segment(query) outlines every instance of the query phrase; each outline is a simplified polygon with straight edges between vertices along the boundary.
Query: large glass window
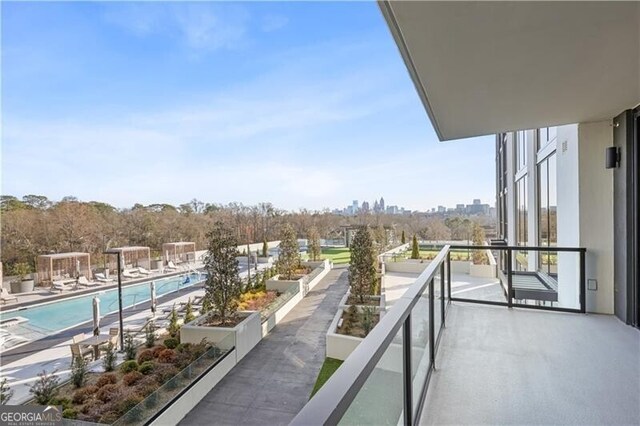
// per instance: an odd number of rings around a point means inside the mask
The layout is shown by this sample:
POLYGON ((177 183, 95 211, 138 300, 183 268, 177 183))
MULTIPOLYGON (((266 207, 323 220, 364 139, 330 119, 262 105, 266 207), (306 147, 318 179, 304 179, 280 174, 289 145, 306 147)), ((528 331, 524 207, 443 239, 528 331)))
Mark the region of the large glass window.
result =
POLYGON ((526 167, 527 161, 527 131, 518 131, 516 134, 516 155, 517 163, 516 172, 526 167))
POLYGON ((557 127, 549 127, 545 128, 541 128, 537 130, 538 135, 537 140, 537 149, 539 150, 543 148, 548 144, 556 139, 557 135, 557 127))
MULTIPOLYGON (((526 174, 516 182, 516 194, 517 216, 517 246, 527 246, 528 242, 528 216, 527 185, 528 178, 526 174)), ((516 270, 528 270, 528 257, 526 251, 516 253, 516 270)))
POLYGON ((505 134, 498 135, 496 151, 497 158, 496 159, 497 185, 496 191, 497 197, 497 210, 498 232, 498 238, 507 240, 507 181, 508 177, 507 164, 507 135, 505 134))
MULTIPOLYGON (((538 198, 539 202, 538 215, 538 237, 540 246, 552 247, 557 246, 557 215, 556 154, 554 153, 542 160, 538 165, 538 198)), ((557 275, 557 253, 553 252, 540 252, 539 262, 539 270, 553 276, 557 275)))

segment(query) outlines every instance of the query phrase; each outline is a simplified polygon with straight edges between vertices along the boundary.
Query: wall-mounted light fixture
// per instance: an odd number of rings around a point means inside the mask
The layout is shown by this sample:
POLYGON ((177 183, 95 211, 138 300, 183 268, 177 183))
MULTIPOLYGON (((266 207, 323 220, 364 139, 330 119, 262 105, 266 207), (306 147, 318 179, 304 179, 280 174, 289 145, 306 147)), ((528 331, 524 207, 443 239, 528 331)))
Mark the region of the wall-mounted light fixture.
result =
POLYGON ((606 151, 606 157, 605 166, 607 169, 618 168, 620 161, 620 152, 619 148, 615 147, 607 147, 605 153, 606 151))

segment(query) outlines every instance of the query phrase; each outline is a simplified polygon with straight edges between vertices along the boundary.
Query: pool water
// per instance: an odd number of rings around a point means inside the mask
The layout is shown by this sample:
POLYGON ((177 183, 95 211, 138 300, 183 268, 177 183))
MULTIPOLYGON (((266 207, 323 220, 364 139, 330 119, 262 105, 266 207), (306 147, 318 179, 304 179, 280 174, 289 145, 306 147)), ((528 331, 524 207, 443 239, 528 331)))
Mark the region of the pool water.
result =
MULTIPOLYGON (((81 296, 29 307, 10 312, 0 312, 0 318, 5 319, 16 317, 22 317, 28 319, 28 325, 43 332, 54 333, 85 322, 91 321, 93 317, 93 297, 98 296, 100 303, 100 317, 118 311, 118 293, 117 288, 100 291, 81 296)), ((187 283, 187 275, 178 276, 154 280, 127 286, 122 288, 122 297, 123 309, 151 300, 150 282, 155 281, 157 297, 191 286, 202 281, 197 274, 191 274, 187 283)))

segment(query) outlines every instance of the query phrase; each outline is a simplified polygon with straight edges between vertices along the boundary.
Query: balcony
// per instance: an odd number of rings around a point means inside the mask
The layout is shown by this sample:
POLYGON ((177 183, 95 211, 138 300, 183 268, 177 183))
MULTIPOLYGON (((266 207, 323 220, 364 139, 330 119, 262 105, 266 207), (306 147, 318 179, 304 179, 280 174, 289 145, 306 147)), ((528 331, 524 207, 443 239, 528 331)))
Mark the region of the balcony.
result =
MULTIPOLYGON (((577 305, 569 307, 536 300, 514 300, 517 273, 508 267, 500 280, 505 301, 495 300, 495 292, 488 298, 473 298, 473 292, 467 292, 464 299, 458 298, 451 272, 451 246, 445 246, 397 301, 381 321, 294 420, 292 424, 483 424, 638 424, 640 420, 640 362, 640 333, 611 316, 584 314, 584 249, 556 248, 559 252, 577 254, 578 262, 569 262, 577 272, 575 285, 577 305)), ((522 248, 506 247, 490 247, 506 254, 505 264, 522 248)), ((526 247, 530 252, 543 251, 533 247, 526 247)))

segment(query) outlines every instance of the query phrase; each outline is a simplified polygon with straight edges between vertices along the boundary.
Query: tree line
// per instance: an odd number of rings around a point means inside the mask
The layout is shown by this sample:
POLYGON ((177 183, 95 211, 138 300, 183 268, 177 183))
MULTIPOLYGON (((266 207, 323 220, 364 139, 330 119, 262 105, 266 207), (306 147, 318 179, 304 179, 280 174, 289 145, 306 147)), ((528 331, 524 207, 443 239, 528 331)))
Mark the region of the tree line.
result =
POLYGON ((307 238, 312 227, 315 237, 335 239, 344 237, 342 226, 368 225, 379 241, 385 238, 389 229, 398 235, 403 231, 423 239, 436 240, 463 237, 466 233, 464 220, 454 220, 448 225, 441 219, 415 215, 402 216, 370 213, 347 217, 333 214, 328 210, 314 211, 303 209, 293 212, 280 209, 268 202, 251 205, 236 203, 223 204, 207 203, 195 199, 177 206, 169 204, 136 204, 129 208, 119 208, 100 201, 82 201, 72 196, 63 197, 60 201, 49 200, 46 196, 29 194, 21 198, 9 195, 0 196, 1 231, 1 258, 6 276, 11 274, 13 266, 19 263, 28 263, 33 269, 37 255, 75 251, 91 253, 94 265, 102 262, 102 252, 113 247, 133 245, 147 246, 152 249, 152 256, 160 256, 162 243, 178 241, 194 241, 198 250, 207 247, 207 234, 218 220, 229 227, 240 244, 276 240, 285 224, 290 224, 298 238, 307 238))

